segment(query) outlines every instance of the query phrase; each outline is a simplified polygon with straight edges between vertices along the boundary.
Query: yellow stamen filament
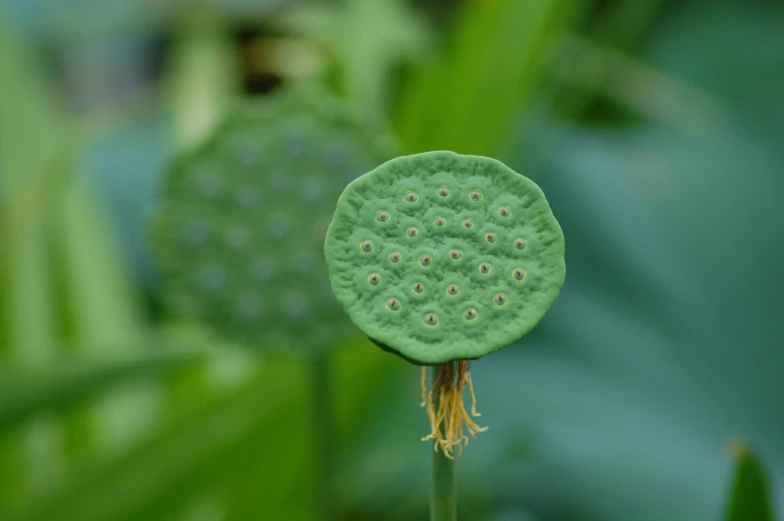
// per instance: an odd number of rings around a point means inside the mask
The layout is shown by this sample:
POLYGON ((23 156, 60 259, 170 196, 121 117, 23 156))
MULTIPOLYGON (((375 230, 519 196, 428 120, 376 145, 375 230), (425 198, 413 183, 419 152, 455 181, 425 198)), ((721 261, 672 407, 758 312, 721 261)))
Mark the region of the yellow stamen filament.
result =
POLYGON ((422 407, 426 407, 427 414, 431 425, 431 433, 421 440, 425 441, 434 440, 434 450, 438 452, 439 446, 447 458, 453 459, 455 448, 460 455, 464 446, 468 444, 469 438, 464 433, 464 427, 472 437, 476 437, 479 433, 486 431, 488 427, 481 427, 471 418, 481 416, 476 410, 476 398, 469 370, 470 365, 469 361, 463 360, 444 363, 439 365, 431 388, 428 393, 427 386, 426 367, 422 368, 421 386, 422 390, 422 407), (471 395, 471 415, 465 410, 463 395, 467 385, 471 395))

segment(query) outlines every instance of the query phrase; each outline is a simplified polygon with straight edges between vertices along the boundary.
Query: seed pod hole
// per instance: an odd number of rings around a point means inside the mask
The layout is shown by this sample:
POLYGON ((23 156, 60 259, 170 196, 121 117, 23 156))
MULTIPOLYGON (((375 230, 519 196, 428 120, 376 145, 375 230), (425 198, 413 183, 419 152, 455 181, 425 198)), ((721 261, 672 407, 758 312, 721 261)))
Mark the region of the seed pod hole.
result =
POLYGON ((466 219, 462 221, 462 225, 465 229, 469 229, 473 228, 473 224, 474 226, 472 219, 466 219))
POLYGON ((422 255, 419 260, 420 260, 420 264, 424 267, 429 267, 432 263, 432 257, 429 255, 422 255))
POLYGON ((485 235, 485 239, 487 243, 492 244, 496 243, 497 239, 497 235, 494 233, 488 233, 485 235))
POLYGON ((508 298, 505 294, 501 293, 497 293, 493 298, 493 302, 498 306, 502 306, 506 304, 508 300, 508 298))
POLYGON ((196 189, 201 196, 206 199, 215 199, 220 195, 223 189, 223 181, 220 176, 207 172, 200 172, 196 179, 196 189))
POLYGON ((428 313, 423 316, 423 320, 425 324, 430 326, 434 326, 438 324, 438 317, 436 314, 432 313, 428 313))
POLYGON ((483 196, 482 192, 478 190, 474 190, 469 193, 469 198, 473 201, 477 202, 481 200, 483 196))
POLYGON ((418 196, 415 192, 411 191, 410 191, 405 194, 404 199, 408 202, 414 203, 418 200, 418 196))
POLYGON ((235 198, 239 206, 246 208, 253 208, 258 201, 259 197, 258 190, 253 185, 248 185, 236 189, 235 194, 235 198))
POLYGON ((419 232, 418 233, 418 229, 414 227, 410 227, 407 231, 407 236, 412 238, 417 236, 419 232))
POLYGON ((183 227, 182 232, 183 241, 190 247, 198 247, 204 245, 207 241, 210 235, 208 226, 206 223, 197 221, 187 222, 183 227))
POLYGON ((373 249, 373 245, 371 241, 363 241, 360 246, 361 250, 364 252, 368 253, 372 251, 373 249))
POLYGON ((401 308, 400 301, 397 299, 393 298, 386 300, 386 304, 387 308, 393 311, 397 311, 401 308))
POLYGON ((525 277, 526 275, 526 271, 521 268, 517 268, 513 270, 513 275, 514 279, 518 281, 522 281, 525 277))
POLYGON ((498 209, 498 211, 499 215, 503 217, 509 217, 511 214, 511 209, 507 206, 503 206, 498 209))
POLYGON ((453 260, 458 260, 462 258, 462 252, 458 250, 451 250, 450 253, 450 258, 453 260))
POLYGON ((441 186, 437 191, 438 195, 443 198, 446 198, 450 196, 451 192, 449 188, 445 186, 441 186))
POLYGON ((245 248, 249 244, 251 237, 251 232, 245 226, 239 225, 232 225, 226 232, 225 236, 227 245, 234 250, 240 250, 245 248))
POLYGON ((465 320, 472 320, 476 318, 478 314, 476 309, 474 308, 469 308, 464 312, 463 316, 465 320))
POLYGON ((258 318, 261 310, 261 305, 259 296, 255 294, 246 294, 239 297, 236 303, 236 313, 239 318, 245 320, 250 320, 258 318))
POLYGON ((301 186, 300 193, 302 200, 308 203, 314 203, 323 198, 327 190, 327 186, 324 179, 320 177, 312 176, 309 178, 304 180, 301 186))
POLYGON ((389 221, 390 220, 390 216, 389 212, 385 211, 379 211, 376 217, 377 221, 384 223, 389 221))
POLYGON ((525 239, 521 238, 517 238, 514 243, 515 247, 517 250, 521 250, 525 249, 527 245, 527 241, 525 239))
POLYGON ((424 286, 421 282, 417 282, 413 284, 412 284, 411 288, 415 293, 419 294, 423 292, 424 290, 424 286))
POLYGON ((226 285, 227 281, 227 275, 226 271, 222 266, 216 265, 210 265, 202 269, 198 279, 202 289, 203 290, 208 293, 216 293, 222 291, 226 285))
POLYGON ((272 258, 265 256, 261 256, 254 261, 251 267, 251 271, 258 280, 265 281, 273 277, 276 272, 276 268, 274 260, 272 258))
POLYGON ((376 273, 372 273, 368 278, 368 282, 373 286, 377 286, 380 282, 381 278, 380 274, 376 273))
POLYGON ((400 262, 401 258, 401 254, 398 252, 392 252, 389 256, 389 261, 394 264, 398 264, 400 262))
POLYGON ((436 217, 434 220, 434 225, 438 227, 443 227, 446 223, 446 219, 442 217, 436 217))
POLYGON ((447 294, 451 296, 456 296, 459 292, 459 288, 455 285, 451 285, 447 287, 447 294))
POLYGON ((492 266, 488 263, 484 263, 480 264, 479 269, 480 273, 484 275, 489 274, 492 270, 492 266))

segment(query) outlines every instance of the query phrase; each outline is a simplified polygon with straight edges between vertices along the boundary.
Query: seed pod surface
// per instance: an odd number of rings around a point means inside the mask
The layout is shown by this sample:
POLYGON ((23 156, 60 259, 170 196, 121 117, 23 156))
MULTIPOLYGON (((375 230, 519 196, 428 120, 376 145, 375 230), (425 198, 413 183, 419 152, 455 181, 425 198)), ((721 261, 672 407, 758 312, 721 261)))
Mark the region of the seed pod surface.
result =
MULTIPOLYGON (((320 93, 287 92, 262 102, 241 103, 203 145, 179 158, 165 178, 161 203, 150 228, 152 245, 163 282, 165 299, 175 314, 201 320, 226 339, 251 345, 306 350, 334 342, 356 330, 342 311, 328 285, 328 273, 323 254, 324 239, 336 199, 347 184, 386 159, 385 146, 369 136, 335 101, 320 93)), ((386 289, 386 275, 375 274, 368 264, 361 277, 369 292, 386 289)), ((361 255, 377 256, 383 243, 373 238, 352 245, 361 255)), ((377 210, 373 221, 383 225, 388 214, 377 210)))
POLYGON ((439 151, 400 157, 387 162, 349 184, 341 196, 327 234, 325 250, 333 291, 353 322, 377 344, 413 362, 426 365, 464 359, 474 359, 501 349, 523 336, 539 322, 558 295, 565 279, 564 236, 539 186, 494 159, 439 151), (384 284, 367 285, 367 278, 356 274, 375 273, 384 284), (390 251, 396 252, 396 263, 390 260, 390 251), (375 218, 383 211, 384 220, 375 218))

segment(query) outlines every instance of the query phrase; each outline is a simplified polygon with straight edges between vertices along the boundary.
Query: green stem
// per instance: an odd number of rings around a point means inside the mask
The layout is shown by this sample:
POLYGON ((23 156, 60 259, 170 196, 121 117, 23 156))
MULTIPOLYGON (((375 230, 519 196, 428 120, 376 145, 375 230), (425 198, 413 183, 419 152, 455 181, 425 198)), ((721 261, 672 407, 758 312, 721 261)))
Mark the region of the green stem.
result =
MULTIPOLYGON (((431 521, 457 521, 456 489, 454 469, 455 461, 444 456, 443 449, 433 453, 432 485, 431 508, 431 521)), ((435 379, 436 372, 438 368, 435 366, 431 368, 431 381, 435 379)), ((435 404, 437 410, 439 404, 435 404)))
POLYGON ((315 423, 313 431, 314 435, 316 462, 316 498, 317 518, 323 521, 332 521, 335 517, 332 499, 333 455, 333 421, 331 405, 331 396, 330 359, 328 350, 324 349, 315 354, 311 362, 312 376, 312 404, 314 408, 313 416, 315 423))

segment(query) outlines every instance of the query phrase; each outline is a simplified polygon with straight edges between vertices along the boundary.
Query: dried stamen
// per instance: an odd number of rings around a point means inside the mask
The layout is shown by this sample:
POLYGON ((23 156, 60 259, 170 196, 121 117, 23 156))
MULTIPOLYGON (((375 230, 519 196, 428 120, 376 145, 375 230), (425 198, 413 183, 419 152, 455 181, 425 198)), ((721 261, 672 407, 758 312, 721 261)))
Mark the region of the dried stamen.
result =
POLYGON ((438 366, 436 374, 432 387, 428 394, 426 383, 426 367, 422 367, 422 401, 421 406, 426 408, 431 427, 431 433, 422 439, 425 441, 434 440, 434 450, 438 451, 440 447, 446 457, 453 459, 455 448, 460 455, 464 446, 468 444, 469 439, 464 433, 465 428, 473 438, 488 428, 481 427, 474 422, 472 418, 481 416, 476 410, 476 399, 469 370, 470 362, 466 360, 446 362, 438 366), (472 402, 470 415, 465 409, 463 395, 466 387, 468 387, 472 402))

